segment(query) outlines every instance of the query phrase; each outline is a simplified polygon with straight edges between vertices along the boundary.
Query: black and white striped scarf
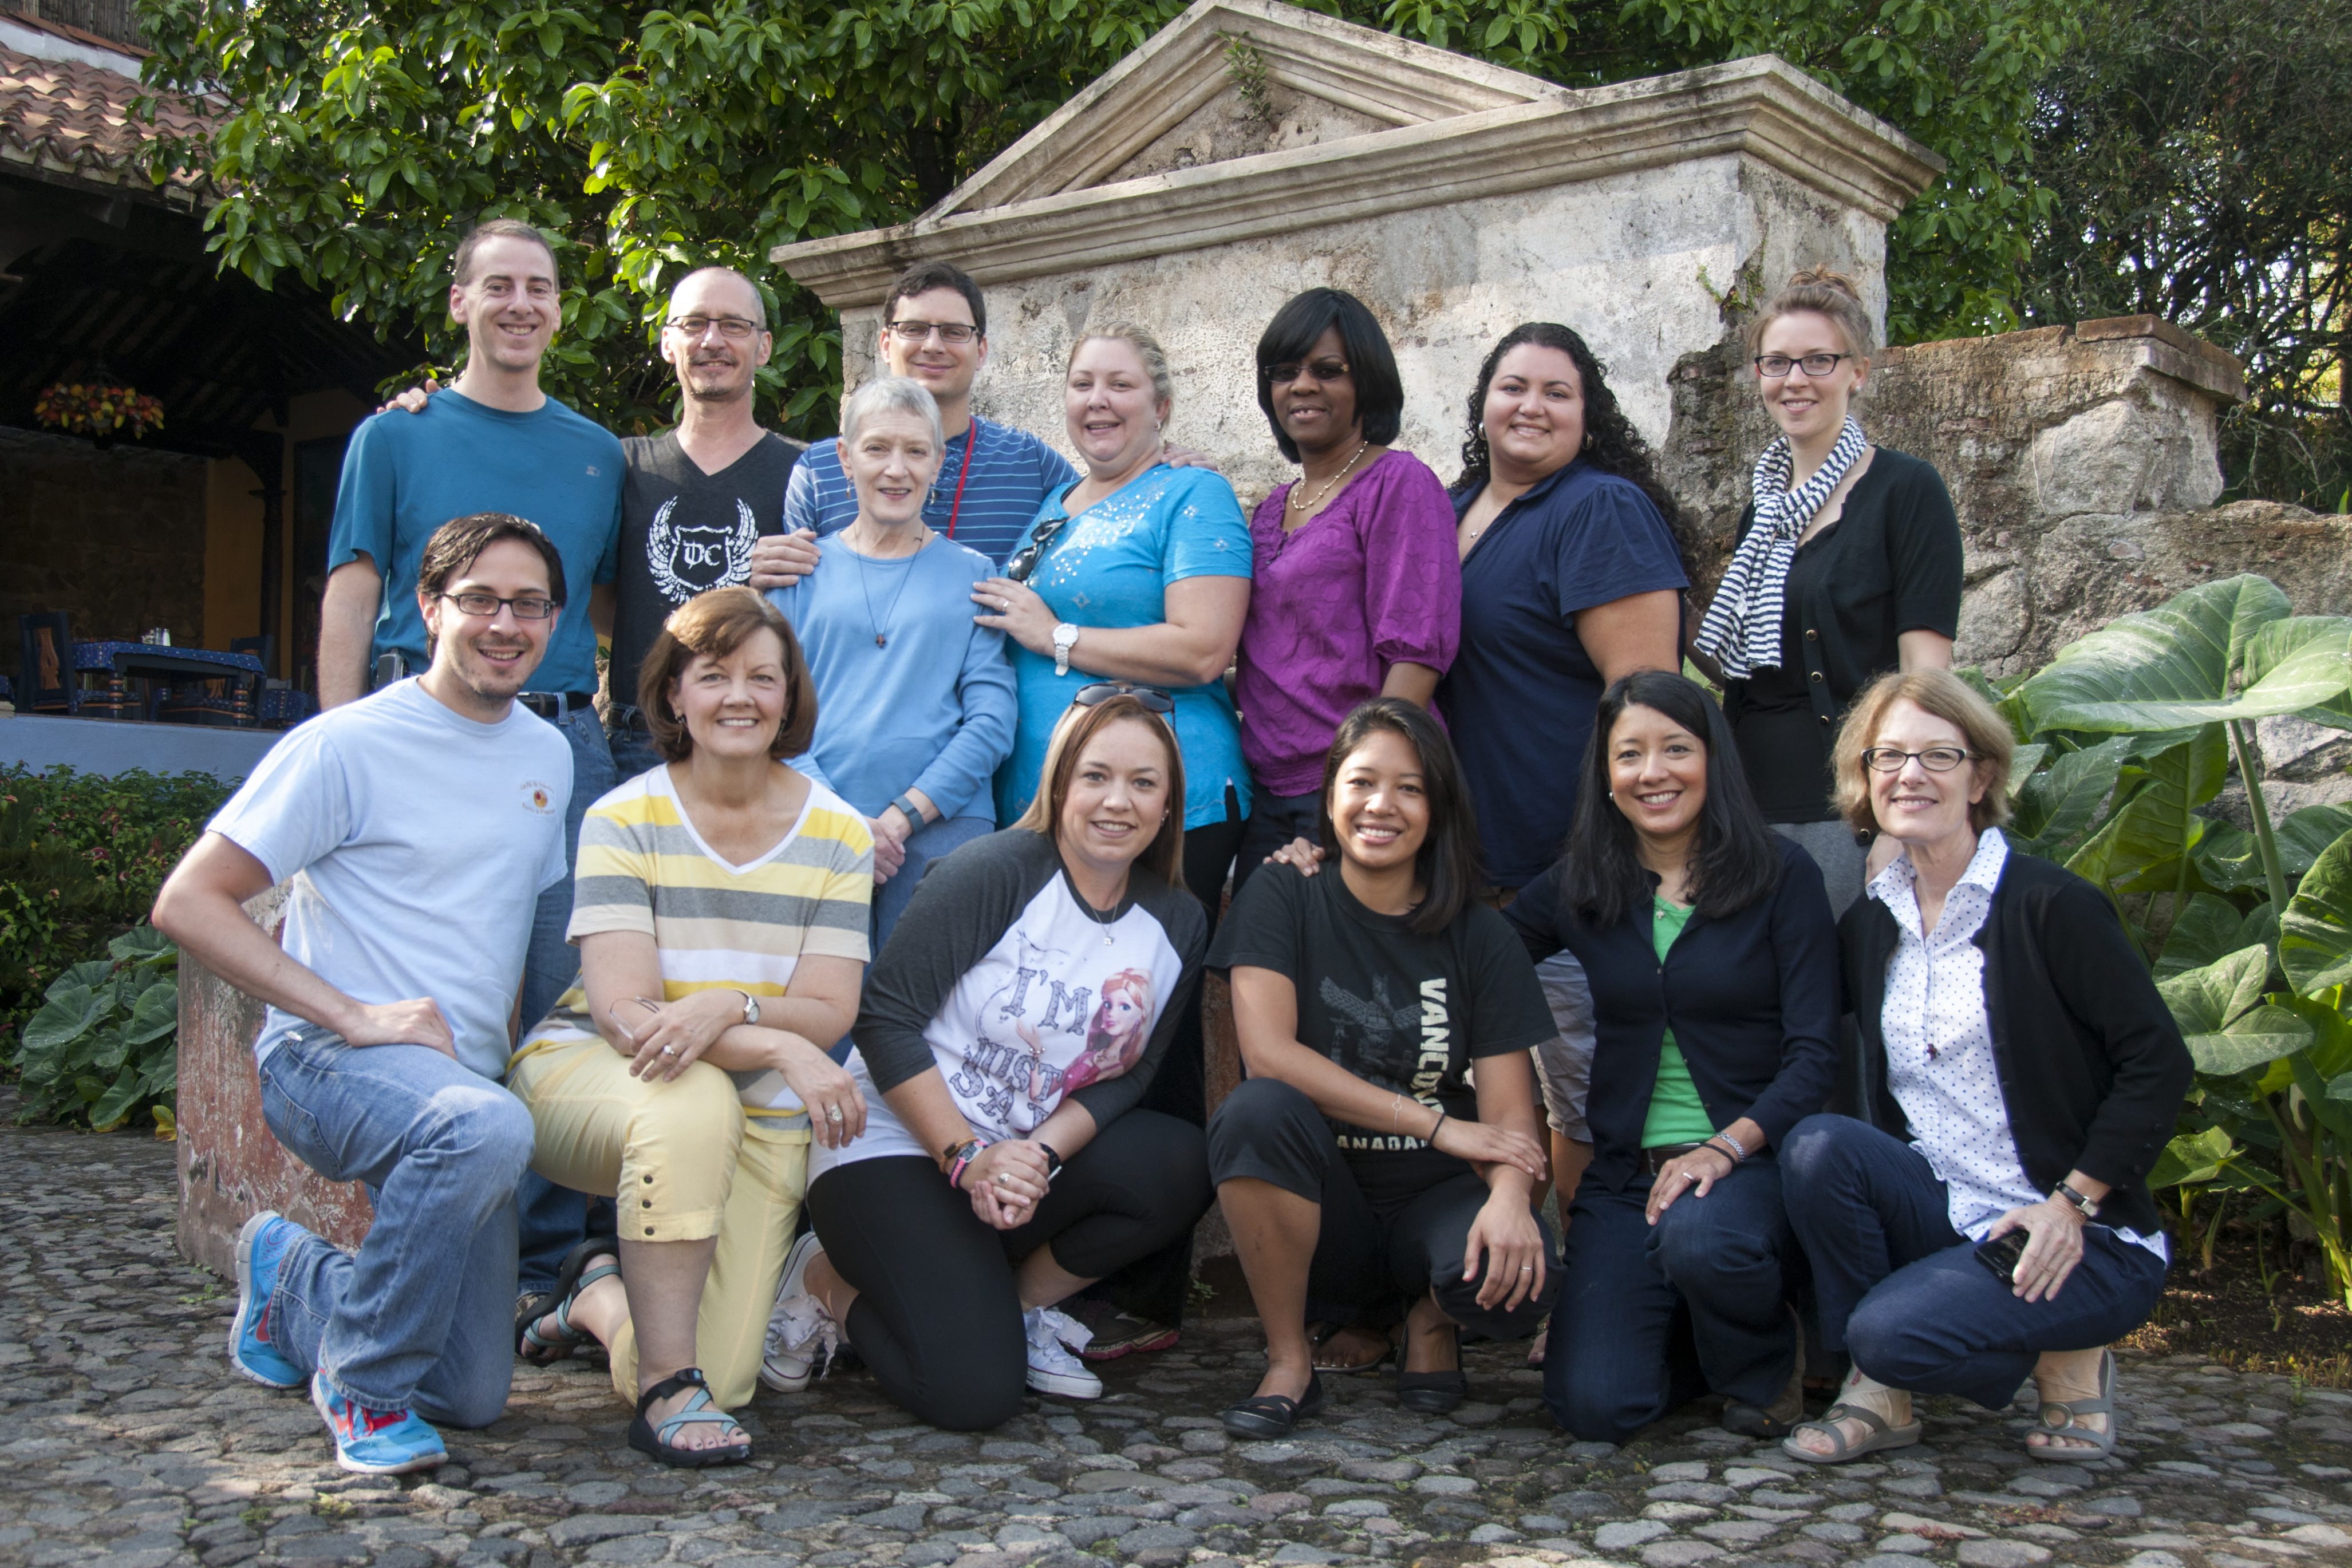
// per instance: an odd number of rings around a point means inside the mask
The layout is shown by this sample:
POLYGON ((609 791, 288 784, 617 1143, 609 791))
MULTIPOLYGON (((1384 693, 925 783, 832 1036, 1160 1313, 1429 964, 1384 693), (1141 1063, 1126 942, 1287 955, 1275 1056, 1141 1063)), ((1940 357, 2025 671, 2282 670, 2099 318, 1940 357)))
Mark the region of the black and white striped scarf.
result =
POLYGON ((1786 580, 1801 533, 1867 448, 1867 438, 1858 422, 1849 415, 1826 462, 1801 486, 1790 488, 1794 455, 1787 435, 1777 437, 1761 455, 1752 474, 1756 521, 1734 553, 1693 645, 1716 659, 1727 679, 1747 679, 1755 668, 1778 668, 1781 662, 1781 625, 1786 580))

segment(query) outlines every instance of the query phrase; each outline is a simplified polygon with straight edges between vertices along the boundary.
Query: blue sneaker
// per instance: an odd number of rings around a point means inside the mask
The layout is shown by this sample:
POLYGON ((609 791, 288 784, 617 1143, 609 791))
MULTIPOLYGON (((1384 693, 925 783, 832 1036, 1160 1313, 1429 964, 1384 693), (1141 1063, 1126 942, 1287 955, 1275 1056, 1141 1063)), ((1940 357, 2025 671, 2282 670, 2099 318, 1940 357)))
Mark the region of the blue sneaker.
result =
POLYGON ((308 1375, 279 1352, 270 1338, 269 1308, 281 1260, 289 1245, 303 1231, 271 1210, 254 1215, 240 1229, 234 1256, 240 1296, 228 1334, 228 1354, 233 1365, 245 1375, 268 1387, 282 1389, 300 1387, 308 1375))
POLYGON ((346 1471, 362 1474, 398 1474, 437 1467, 448 1460, 446 1447, 436 1430, 409 1411, 382 1413, 358 1406, 331 1387, 321 1374, 310 1380, 311 1401, 333 1436, 338 1465, 346 1471))

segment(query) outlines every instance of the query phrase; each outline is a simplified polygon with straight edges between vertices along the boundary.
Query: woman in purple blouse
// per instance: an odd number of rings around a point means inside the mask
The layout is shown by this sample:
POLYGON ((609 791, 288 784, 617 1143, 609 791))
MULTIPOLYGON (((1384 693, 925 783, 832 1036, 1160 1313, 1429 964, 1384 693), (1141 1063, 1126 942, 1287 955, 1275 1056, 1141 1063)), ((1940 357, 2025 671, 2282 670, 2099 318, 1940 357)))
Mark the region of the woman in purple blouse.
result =
POLYGON ((1351 294, 1321 287, 1296 296, 1278 311, 1257 344, 1258 397, 1283 455, 1302 466, 1301 479, 1274 490, 1252 516, 1254 592, 1239 646, 1237 685, 1242 748, 1255 781, 1253 803, 1235 869, 1235 893, 1271 852, 1298 837, 1320 840, 1320 792, 1326 756, 1341 720, 1363 700, 1389 695, 1425 706, 1457 650, 1462 575, 1454 540, 1454 511, 1440 479, 1412 455, 1386 445, 1398 434, 1404 396, 1390 342, 1370 310, 1351 294))

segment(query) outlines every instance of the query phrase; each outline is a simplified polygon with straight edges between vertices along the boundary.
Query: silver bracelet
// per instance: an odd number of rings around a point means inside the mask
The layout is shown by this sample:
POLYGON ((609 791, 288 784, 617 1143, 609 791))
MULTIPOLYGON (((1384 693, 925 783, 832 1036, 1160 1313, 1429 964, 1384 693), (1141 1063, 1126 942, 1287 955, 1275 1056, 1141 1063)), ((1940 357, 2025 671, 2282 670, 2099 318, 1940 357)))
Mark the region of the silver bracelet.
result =
POLYGON ((1711 1144, 1719 1140, 1722 1145, 1727 1145, 1726 1151, 1731 1155, 1736 1165, 1743 1162, 1749 1153, 1738 1140, 1727 1132, 1717 1132, 1707 1142, 1711 1144))

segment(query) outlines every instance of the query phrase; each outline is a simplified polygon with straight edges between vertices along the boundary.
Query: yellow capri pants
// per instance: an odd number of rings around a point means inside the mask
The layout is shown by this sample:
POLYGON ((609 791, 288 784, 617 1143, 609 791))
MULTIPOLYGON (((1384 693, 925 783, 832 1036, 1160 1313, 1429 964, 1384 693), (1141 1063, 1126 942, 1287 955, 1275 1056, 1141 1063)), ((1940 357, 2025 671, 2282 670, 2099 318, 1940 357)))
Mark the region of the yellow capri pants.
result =
MULTIPOLYGON (((717 1405, 732 1410, 751 1402, 762 1358, 764 1335, 805 1190, 808 1134, 804 1116, 773 1118, 743 1110, 730 1075, 698 1061, 670 1082, 631 1077, 628 1060, 599 1038, 537 1042, 512 1062, 507 1086, 528 1105, 536 1125, 532 1167, 550 1181, 579 1191, 614 1197, 620 1239, 630 1241, 718 1240, 697 1322, 697 1357, 717 1405)), ((625 1325, 609 1349, 614 1387, 632 1406, 639 1396, 634 1325, 625 1325)))

